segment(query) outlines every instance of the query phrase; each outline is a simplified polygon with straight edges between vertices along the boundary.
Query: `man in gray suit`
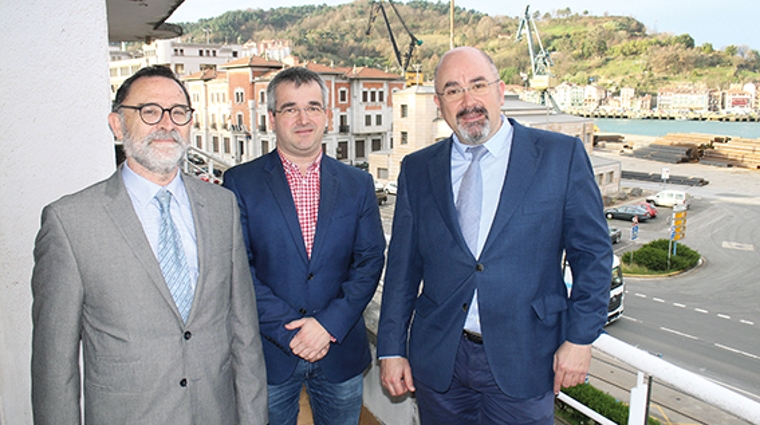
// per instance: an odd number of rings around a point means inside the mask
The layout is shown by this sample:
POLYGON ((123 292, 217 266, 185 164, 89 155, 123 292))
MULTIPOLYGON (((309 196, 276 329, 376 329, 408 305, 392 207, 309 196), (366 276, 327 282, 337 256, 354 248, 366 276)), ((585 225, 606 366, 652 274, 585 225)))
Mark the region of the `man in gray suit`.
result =
POLYGON ((127 159, 110 178, 51 204, 44 208, 34 253, 36 261, 32 278, 33 310, 32 399, 35 424, 80 424, 80 342, 84 364, 84 419, 86 424, 265 424, 267 420, 266 378, 253 287, 234 194, 221 188, 181 174, 178 166, 187 149, 193 111, 187 91, 167 67, 154 67, 141 69, 118 90, 109 121, 113 133, 123 142, 127 159))

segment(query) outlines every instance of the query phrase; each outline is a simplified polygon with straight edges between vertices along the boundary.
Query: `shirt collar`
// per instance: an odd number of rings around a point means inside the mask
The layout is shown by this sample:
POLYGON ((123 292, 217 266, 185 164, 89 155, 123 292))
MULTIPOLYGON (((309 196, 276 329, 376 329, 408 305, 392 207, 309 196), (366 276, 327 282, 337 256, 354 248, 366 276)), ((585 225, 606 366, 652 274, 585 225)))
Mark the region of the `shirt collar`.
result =
MULTIPOLYGON (((482 144, 492 155, 498 157, 509 145, 513 131, 513 127, 503 115, 500 115, 501 125, 498 131, 488 140, 482 144)), ((454 142, 453 145, 452 154, 462 158, 467 158, 466 150, 473 145, 468 145, 461 142, 455 132, 452 137, 454 142)))
MULTIPOLYGON (((300 175, 300 170, 298 166, 294 163, 288 159, 278 150, 278 155, 286 172, 291 173, 295 173, 300 175)), ((320 153, 309 165, 306 171, 306 176, 313 172, 319 171, 323 154, 320 153)))
POLYGON ((185 187, 179 171, 177 173, 172 181, 165 186, 158 185, 139 175, 130 168, 127 161, 124 161, 121 171, 122 179, 125 186, 135 200, 144 206, 150 203, 158 192, 163 189, 170 191, 174 199, 181 204, 185 204, 188 202, 185 187))

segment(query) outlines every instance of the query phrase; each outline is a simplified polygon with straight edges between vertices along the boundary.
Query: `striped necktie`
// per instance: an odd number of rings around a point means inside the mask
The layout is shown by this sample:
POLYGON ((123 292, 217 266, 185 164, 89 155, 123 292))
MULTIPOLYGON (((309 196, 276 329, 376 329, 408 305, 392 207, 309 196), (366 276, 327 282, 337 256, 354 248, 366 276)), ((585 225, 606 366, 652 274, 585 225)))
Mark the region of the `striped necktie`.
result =
POLYGON ((184 322, 187 322, 193 299, 193 293, 189 270, 178 230, 171 216, 170 207, 172 195, 168 190, 162 190, 154 197, 159 201, 161 223, 159 229, 158 252, 158 259, 161 270, 172 296, 184 322))

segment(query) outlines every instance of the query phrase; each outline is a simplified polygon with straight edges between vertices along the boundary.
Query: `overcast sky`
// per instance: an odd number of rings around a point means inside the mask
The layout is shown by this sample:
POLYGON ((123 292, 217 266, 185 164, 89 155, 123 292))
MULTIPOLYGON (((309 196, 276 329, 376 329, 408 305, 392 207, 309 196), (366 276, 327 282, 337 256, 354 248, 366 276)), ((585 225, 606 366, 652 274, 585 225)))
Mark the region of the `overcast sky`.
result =
MULTIPOLYGON (((754 49, 760 49, 760 32, 758 28, 760 13, 760 0, 690 0, 531 0, 524 0, 520 2, 500 0, 491 1, 475 0, 454 0, 457 6, 468 9, 473 9, 492 15, 504 15, 514 17, 522 15, 526 5, 530 4, 531 12, 538 11, 542 14, 569 7, 573 13, 587 11, 591 14, 599 16, 606 14, 612 15, 631 16, 645 24, 649 32, 665 32, 677 35, 689 33, 694 39, 697 46, 707 42, 712 43, 717 50, 729 45, 747 45, 754 49)), ((251 8, 270 9, 273 2, 250 0, 185 0, 168 21, 171 22, 197 21, 202 18, 211 18, 222 14, 227 11, 251 8)), ((349 0, 279 0, 275 2, 278 7, 311 4, 322 4, 335 5, 349 3, 349 0)))

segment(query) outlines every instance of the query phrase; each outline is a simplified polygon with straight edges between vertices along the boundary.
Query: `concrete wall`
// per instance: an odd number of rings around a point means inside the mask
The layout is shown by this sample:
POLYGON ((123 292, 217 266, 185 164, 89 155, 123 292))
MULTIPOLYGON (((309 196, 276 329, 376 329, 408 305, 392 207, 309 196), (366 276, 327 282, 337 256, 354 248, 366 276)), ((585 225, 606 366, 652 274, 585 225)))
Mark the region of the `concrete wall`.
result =
POLYGON ((75 2, 58 2, 47 0, 3 0, 0 6, 0 115, 0 425, 23 425, 32 423, 30 396, 31 302, 30 278, 33 265, 32 252, 42 207, 63 195, 80 189, 109 175, 115 168, 113 139, 107 126, 109 107, 108 35, 105 0, 83 0, 75 2))

